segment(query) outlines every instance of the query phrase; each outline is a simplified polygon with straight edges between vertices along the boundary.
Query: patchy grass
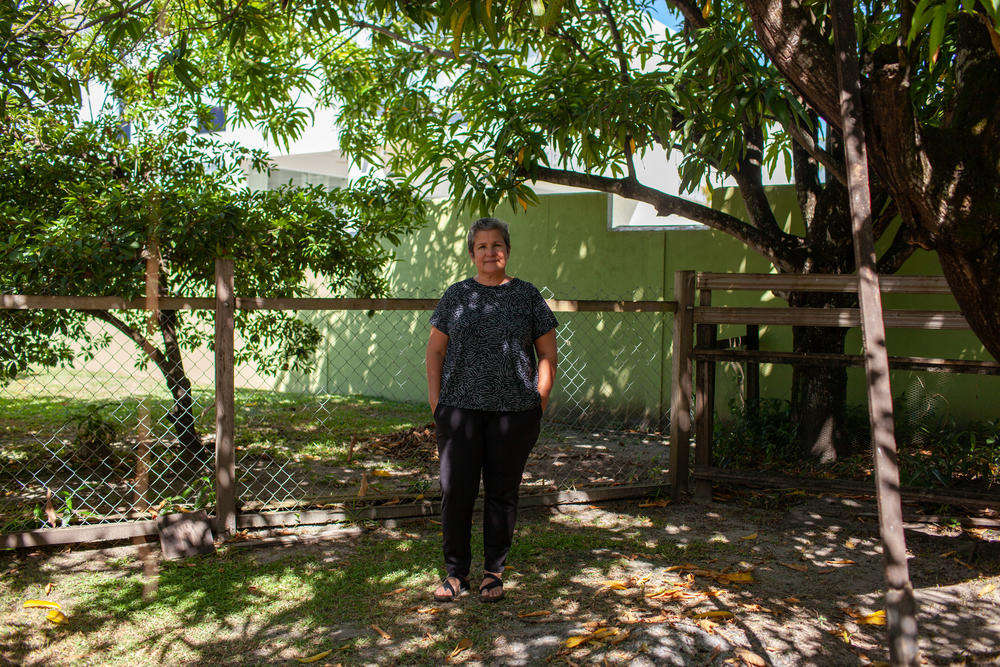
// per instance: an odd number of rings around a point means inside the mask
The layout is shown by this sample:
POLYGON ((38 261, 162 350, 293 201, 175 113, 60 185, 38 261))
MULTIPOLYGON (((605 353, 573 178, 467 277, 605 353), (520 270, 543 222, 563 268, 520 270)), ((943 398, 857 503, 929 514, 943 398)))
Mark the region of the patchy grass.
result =
MULTIPOLYGON (((732 503, 639 508, 635 501, 524 512, 505 575, 507 598, 500 604, 482 605, 471 594, 452 604, 433 603, 429 594, 440 574, 440 528, 431 520, 412 520, 390 528, 369 523, 336 536, 299 534, 300 542, 287 546, 229 542, 212 555, 159 565, 154 594, 144 600, 142 562, 136 547, 0 554, 0 663, 43 665, 273 664, 330 651, 318 664, 437 665, 452 662, 479 664, 631 664, 707 665, 752 651, 774 665, 851 665, 885 659, 884 628, 856 623, 845 610, 864 615, 882 608, 881 558, 875 526, 858 522, 856 505, 801 497, 792 512, 748 509, 737 497, 732 503), (45 598, 48 583, 55 585, 47 597, 64 605, 69 622, 58 627, 44 619, 44 610, 22 608, 25 599, 45 598), (734 584, 715 577, 723 572, 752 572, 753 582, 734 584), (574 647, 565 642, 600 629, 615 633, 574 647), (694 615, 727 610, 734 618, 705 622, 694 615), (455 648, 468 646, 449 661, 455 648)), ((973 535, 949 528, 908 535, 913 583, 919 594, 932 596, 920 607, 923 656, 935 664, 995 657, 1000 634, 998 535, 973 535), (957 553, 974 571, 941 556, 957 553)), ((473 528, 473 585, 478 584, 481 531, 473 528)))

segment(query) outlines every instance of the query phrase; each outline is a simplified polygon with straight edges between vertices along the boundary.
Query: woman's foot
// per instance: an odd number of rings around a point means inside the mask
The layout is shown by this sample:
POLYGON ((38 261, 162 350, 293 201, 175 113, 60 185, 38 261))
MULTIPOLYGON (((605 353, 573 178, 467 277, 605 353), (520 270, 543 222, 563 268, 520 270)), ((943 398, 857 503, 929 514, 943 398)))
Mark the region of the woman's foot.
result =
POLYGON ((504 598, 503 584, 501 578, 501 573, 494 573, 486 571, 479 589, 480 602, 497 602, 504 598))
POLYGON ((451 602, 456 598, 466 594, 469 590, 470 586, 467 578, 450 576, 445 578, 434 592, 434 599, 439 602, 451 602))

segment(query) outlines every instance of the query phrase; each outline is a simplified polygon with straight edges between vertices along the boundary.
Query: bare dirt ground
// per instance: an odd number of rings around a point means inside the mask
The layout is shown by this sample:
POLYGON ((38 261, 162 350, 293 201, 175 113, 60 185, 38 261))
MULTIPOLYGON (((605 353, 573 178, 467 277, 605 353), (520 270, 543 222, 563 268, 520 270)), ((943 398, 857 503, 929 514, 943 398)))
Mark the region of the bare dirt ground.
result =
MULTIPOLYGON (((429 596, 432 579, 394 594, 373 594, 371 616, 337 618, 318 633, 321 645, 340 646, 318 664, 627 665, 870 665, 886 660, 885 627, 877 624, 883 605, 882 566, 874 504, 870 499, 783 492, 733 491, 710 504, 625 501, 524 511, 506 575, 506 600, 486 606, 470 595, 451 605, 434 605, 429 596), (449 648, 469 644, 453 655, 422 648, 440 636, 449 648)), ((919 607, 921 663, 939 665, 1000 664, 1000 533, 914 523, 906 525, 910 571, 919 607)), ((296 559, 309 561, 319 576, 343 566, 371 541, 413 540, 415 544, 437 543, 439 526, 427 519, 335 530, 328 527, 285 532, 266 543, 250 538, 230 547, 250 556, 255 564, 296 559)), ((277 619, 250 633, 260 620, 232 612, 203 646, 191 628, 178 628, 172 640, 200 648, 196 658, 177 659, 178 663, 278 664, 303 654, 274 644, 272 639, 302 634, 295 618, 277 619), (211 652, 227 642, 241 648, 220 658, 211 652)), ((140 566, 124 557, 134 546, 110 550, 85 550, 34 554, 59 587, 77 572, 140 566)), ((25 653, 0 643, 4 656, 20 656, 25 663, 45 664, 32 649, 25 653)), ((1 609, 0 625, 27 623, 17 609, 1 609)), ((150 656, 156 655, 161 638, 149 637, 150 656)))

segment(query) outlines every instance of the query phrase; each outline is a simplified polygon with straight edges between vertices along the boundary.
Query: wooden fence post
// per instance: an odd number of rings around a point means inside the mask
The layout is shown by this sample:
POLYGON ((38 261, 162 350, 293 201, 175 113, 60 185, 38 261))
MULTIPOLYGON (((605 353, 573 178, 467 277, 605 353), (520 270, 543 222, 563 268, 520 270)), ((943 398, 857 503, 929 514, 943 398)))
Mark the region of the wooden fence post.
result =
MULTIPOLYGON (((744 408, 746 415, 755 418, 759 415, 760 402, 759 377, 759 364, 753 361, 747 361, 745 365, 745 403, 744 408)), ((755 352, 759 350, 759 326, 747 324, 746 328, 745 349, 755 352)))
POLYGON ((235 306, 234 283, 234 263, 232 259, 217 259, 215 264, 216 284, 215 388, 216 422, 216 533, 223 536, 236 531, 236 516, 234 422, 235 409, 234 386, 234 320, 235 306))
MULTIPOLYGON (((695 362, 696 371, 695 398, 695 469, 704 469, 713 465, 711 456, 715 408, 715 361, 710 359, 700 359, 695 362)), ((696 328, 696 341, 698 349, 714 349, 717 336, 717 324, 699 324, 696 328)), ((694 494, 695 499, 700 501, 711 500, 712 492, 712 483, 710 479, 696 478, 694 494)), ((701 289, 698 304, 705 307, 711 306, 711 289, 701 289)))
POLYGON ((671 494, 675 499, 688 490, 690 433, 691 427, 690 404, 692 388, 692 366, 691 362, 695 284, 695 273, 691 271, 678 271, 675 275, 675 297, 677 308, 674 317, 672 348, 671 402, 670 423, 670 472, 671 494))
POLYGON ((846 0, 834 0, 832 7, 835 45, 841 89, 840 103, 855 256, 858 269, 858 291, 871 427, 877 500, 886 586, 886 611, 891 665, 906 667, 918 665, 916 604, 909 576, 903 525, 888 357, 872 228, 870 195, 860 79, 858 68, 853 3, 846 0))

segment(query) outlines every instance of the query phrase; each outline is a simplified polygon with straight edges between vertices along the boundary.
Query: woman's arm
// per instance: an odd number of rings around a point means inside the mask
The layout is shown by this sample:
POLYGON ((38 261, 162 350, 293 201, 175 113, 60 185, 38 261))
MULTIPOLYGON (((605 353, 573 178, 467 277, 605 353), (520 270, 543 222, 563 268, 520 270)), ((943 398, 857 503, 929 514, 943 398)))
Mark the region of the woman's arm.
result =
POLYGON ((426 352, 426 367, 428 390, 428 398, 432 413, 436 410, 440 394, 442 370, 449 338, 447 334, 432 326, 426 352))
POLYGON ((538 360, 538 390, 541 397, 541 406, 543 411, 547 408, 550 393, 555 380, 557 363, 557 342, 555 328, 535 340, 534 344, 538 360))

